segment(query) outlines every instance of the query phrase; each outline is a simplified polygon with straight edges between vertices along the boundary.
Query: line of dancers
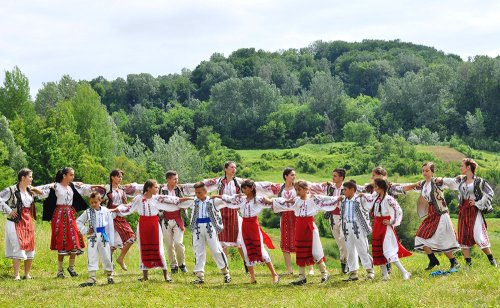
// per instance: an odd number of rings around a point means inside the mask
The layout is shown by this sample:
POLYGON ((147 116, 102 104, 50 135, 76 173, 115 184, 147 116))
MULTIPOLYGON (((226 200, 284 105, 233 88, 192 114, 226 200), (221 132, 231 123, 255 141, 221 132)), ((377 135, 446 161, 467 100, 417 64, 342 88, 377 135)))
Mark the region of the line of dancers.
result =
POLYGON ((74 182, 75 173, 72 168, 63 168, 57 172, 54 183, 33 187, 33 172, 25 167, 19 171, 17 183, 0 191, 0 209, 7 217, 5 228, 5 256, 13 260, 14 280, 31 279, 30 273, 35 250, 33 221, 36 217, 34 198, 44 199, 42 220, 51 222, 52 230, 50 248, 58 253, 57 278, 65 278, 64 257, 69 256, 67 273, 76 278, 75 259, 87 246, 88 264, 88 279, 79 286, 95 286, 99 258, 107 275, 108 284, 114 284, 113 251, 120 249, 120 254, 116 260, 119 266, 126 271, 125 257, 131 246, 137 241, 140 254, 141 281, 147 281, 149 269, 161 268, 165 282, 173 282, 170 273, 187 272, 183 239, 186 221, 191 232, 195 261, 193 272, 195 276, 194 284, 204 284, 207 245, 225 283, 231 283, 227 254, 229 247, 238 248, 250 277, 250 283, 257 283, 254 266, 260 263, 266 264, 270 272, 273 284, 278 284, 280 280, 266 248, 275 249, 272 240, 259 225, 258 217, 262 210, 269 209, 280 215, 280 247, 283 253, 287 272, 281 275, 293 274, 290 254, 295 252, 299 275, 292 285, 307 284, 306 269, 316 264, 321 274, 321 283, 327 282, 330 278, 325 262, 325 257, 314 217, 322 211, 328 220, 340 253, 341 271, 348 275, 345 281, 359 280, 359 259, 366 273, 365 279, 375 279, 374 265, 380 266, 383 280, 390 280, 391 264, 400 270, 404 280, 410 279, 411 275, 399 260, 412 254, 399 243, 396 231, 402 220, 403 212, 394 196, 414 191, 420 194, 416 211, 424 218, 416 233, 415 250, 425 253, 429 259, 426 271, 440 265, 435 253, 444 253, 450 261, 450 268, 456 270, 461 266, 453 254, 461 250, 467 265, 472 266, 470 248, 477 244, 487 256, 492 266, 499 266, 492 254, 484 214, 492 210, 493 189, 485 180, 475 175, 478 163, 467 157, 460 166, 461 174, 454 178, 434 177, 435 167, 431 161, 422 165, 423 180, 416 183, 390 184, 387 179, 387 173, 381 166, 372 170, 372 183, 358 186, 353 180, 345 181, 346 171, 340 167, 332 171, 332 182, 312 183, 296 179, 294 168, 286 168, 283 172, 284 183, 258 182, 236 177, 236 162, 228 161, 224 167, 224 176, 195 183, 179 184, 177 171, 167 171, 165 184, 161 185, 154 180, 122 185, 123 171, 113 170, 106 185, 92 185, 74 182), (457 190, 459 202, 458 231, 456 235, 443 194, 444 189, 457 190), (139 218, 135 234, 125 217, 138 212, 139 218), (24 260, 24 276, 20 276, 20 262, 24 260), (165 255, 166 248, 170 267, 169 273, 165 255), (189 208, 189 221, 184 217, 189 208), (368 239, 372 235, 371 252, 368 239), (89 197, 89 206, 83 196, 89 197), (82 239, 86 235, 87 243, 82 239))

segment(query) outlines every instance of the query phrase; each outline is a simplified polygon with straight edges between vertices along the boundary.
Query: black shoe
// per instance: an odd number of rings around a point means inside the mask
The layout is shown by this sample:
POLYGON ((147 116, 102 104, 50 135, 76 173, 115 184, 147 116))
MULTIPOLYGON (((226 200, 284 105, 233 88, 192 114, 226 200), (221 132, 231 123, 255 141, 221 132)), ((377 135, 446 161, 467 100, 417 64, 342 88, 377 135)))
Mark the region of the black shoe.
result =
POLYGON ((179 270, 180 268, 181 272, 185 273, 189 272, 188 271, 185 265, 184 264, 180 266, 179 265, 179 270))
POLYGON ((472 267, 472 261, 470 261, 466 260, 466 265, 470 267, 471 265, 472 267))
POLYGON ((96 282, 85 282, 83 283, 82 283, 78 286, 82 287, 95 286, 96 284, 96 282))
POLYGON ((430 270, 434 268, 435 266, 439 266, 440 264, 439 260, 437 263, 432 261, 430 261, 428 265, 425 269, 426 270, 430 270))
POLYGON ((290 283, 292 285, 302 285, 307 283, 307 279, 304 277, 305 278, 300 278, 297 280, 290 283))
POLYGON ((173 267, 175 268, 171 268, 171 273, 174 274, 178 273, 178 267, 173 267))
POLYGON ((64 272, 62 271, 58 271, 57 274, 56 278, 63 278, 61 279, 65 278, 64 272))
POLYGON ((78 272, 77 274, 75 270, 70 268, 69 266, 67 269, 67 270, 71 277, 75 277, 78 276, 78 272))
POLYGON ((341 269, 343 274, 347 274, 348 272, 348 267, 346 263, 341 263, 341 269))
POLYGON ((107 278, 107 283, 110 284, 114 284, 115 282, 113 278, 112 277, 108 277, 110 278, 107 278))
POLYGON ((328 274, 323 276, 322 277, 320 283, 324 283, 328 281, 330 277, 328 274))
POLYGON ((459 265, 458 261, 455 260, 454 262, 450 264, 450 270, 454 268, 455 269, 459 269, 460 267, 460 263, 459 265))
POLYGON ((231 276, 229 274, 225 274, 227 275, 224 275, 224 283, 230 283, 231 281, 231 276))
POLYGON ((494 259, 489 260, 490 264, 495 267, 497 268, 498 267, 498 263, 497 263, 496 259, 492 258, 494 259))

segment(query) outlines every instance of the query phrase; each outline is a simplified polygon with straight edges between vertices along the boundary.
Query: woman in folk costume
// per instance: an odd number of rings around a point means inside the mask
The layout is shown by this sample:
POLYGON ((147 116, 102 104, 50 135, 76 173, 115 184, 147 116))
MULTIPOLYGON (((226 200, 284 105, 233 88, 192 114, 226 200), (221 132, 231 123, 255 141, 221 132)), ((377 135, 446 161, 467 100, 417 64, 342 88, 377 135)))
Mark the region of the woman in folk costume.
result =
POLYGON ((250 276, 250 283, 256 283, 254 266, 259 263, 265 263, 271 272, 274 284, 279 283, 279 277, 275 270, 268 252, 265 248, 264 244, 271 249, 275 248, 270 238, 261 228, 258 221, 258 216, 261 211, 266 208, 271 208, 272 201, 264 197, 257 197, 255 183, 251 180, 245 180, 241 185, 243 195, 238 194, 231 196, 224 195, 220 196, 212 196, 212 198, 221 198, 225 203, 217 208, 222 208, 226 207, 230 208, 239 209, 241 215, 243 219, 241 231, 243 239, 242 246, 245 262, 249 270, 250 276))
POLYGON ((430 270, 434 267, 440 264, 434 253, 444 253, 450 261, 450 268, 458 268, 459 265, 453 253, 460 250, 453 225, 449 215, 449 211, 443 193, 444 186, 436 183, 440 181, 434 177, 435 165, 431 162, 426 162, 422 167, 422 173, 425 180, 417 183, 415 190, 422 192, 418 204, 418 212, 421 217, 426 216, 417 231, 415 241, 415 250, 425 252, 430 260, 426 270, 430 270))
POLYGON ((483 179, 475 175, 477 164, 472 158, 464 158, 460 168, 462 177, 454 178, 444 178, 443 181, 451 189, 458 190, 459 207, 458 220, 458 242, 460 246, 467 265, 472 265, 471 253, 470 250, 476 243, 487 256, 491 265, 498 267, 497 262, 493 256, 491 250, 491 246, 487 230, 487 225, 483 213, 488 213, 492 211, 492 201, 494 193, 490 185, 483 179))
POLYGON ((293 211, 296 217, 295 234, 296 262, 299 267, 299 279, 291 283, 294 285, 301 285, 307 282, 305 275, 305 266, 318 264, 322 276, 321 280, 322 284, 330 278, 326 268, 324 254, 319 235, 318 229, 314 222, 314 216, 321 211, 331 211, 336 207, 336 203, 343 197, 337 196, 333 197, 325 196, 309 196, 308 182, 300 180, 295 185, 297 197, 293 199, 287 200, 283 198, 277 198, 273 200, 273 210, 276 212, 293 211))
POLYGON ((374 220, 372 231, 372 256, 374 261, 374 265, 380 265, 383 276, 383 280, 389 280, 389 275, 386 264, 393 263, 401 271, 404 280, 408 280, 411 275, 403 266, 398 259, 412 255, 399 242, 394 228, 400 225, 403 213, 398 203, 392 196, 388 195, 389 183, 383 179, 374 179, 374 194, 370 195, 364 194, 363 196, 367 202, 363 204, 367 210, 373 212, 374 220))
POLYGON ((73 182, 75 175, 74 169, 67 167, 58 171, 55 177, 55 183, 37 187, 44 192, 42 197, 47 197, 44 201, 43 216, 43 221, 51 221, 52 231, 50 249, 58 251, 58 267, 57 278, 65 278, 63 268, 64 256, 69 255, 69 266, 67 270, 72 277, 78 276, 74 269, 76 255, 83 253, 82 249, 86 246, 76 223, 76 212, 84 210, 88 208, 87 202, 83 199, 82 195, 89 196, 91 192, 91 186, 86 184, 73 182))
POLYGON ((17 184, 4 189, 0 193, 0 210, 8 216, 5 226, 5 257, 13 260, 14 280, 21 280, 19 273, 21 260, 24 260, 24 274, 23 279, 31 279, 30 273, 35 252, 34 229, 33 219, 36 219, 36 212, 33 193, 41 194, 42 192, 31 187, 32 181, 32 170, 23 167, 18 173, 18 180, 17 184))
MULTIPOLYGON (((136 240, 136 236, 126 218, 118 212, 113 220, 114 228, 114 244, 112 247, 112 253, 117 249, 122 249, 116 261, 123 270, 127 271, 128 269, 124 262, 126 254, 132 245, 136 240)), ((109 178, 110 181, 108 185, 103 186, 103 190, 102 194, 104 197, 104 202, 107 202, 107 209, 114 209, 121 205, 127 205, 127 194, 120 186, 124 174, 123 170, 115 169, 111 171, 109 178)))
MULTIPOLYGON (((167 210, 169 204, 175 204, 179 202, 175 197, 158 195, 159 186, 155 180, 147 180, 143 187, 143 194, 136 196, 128 206, 122 205, 109 211, 115 212, 119 212, 124 215, 128 215, 136 211, 140 215, 137 227, 137 232, 138 243, 140 250, 140 269, 143 270, 143 277, 138 280, 143 281, 148 281, 148 270, 154 268, 162 268, 164 278, 166 282, 172 282, 171 278, 168 274, 167 265, 164 253, 163 241, 163 237, 159 222, 159 210, 167 210)), ((180 200, 183 201, 182 197, 180 200)))

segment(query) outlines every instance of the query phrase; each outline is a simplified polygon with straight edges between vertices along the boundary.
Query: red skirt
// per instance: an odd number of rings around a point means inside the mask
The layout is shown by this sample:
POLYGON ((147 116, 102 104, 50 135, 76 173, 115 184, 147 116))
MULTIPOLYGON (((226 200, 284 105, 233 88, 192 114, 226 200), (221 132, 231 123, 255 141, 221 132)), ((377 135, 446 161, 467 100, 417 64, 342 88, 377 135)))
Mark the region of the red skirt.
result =
MULTIPOLYGON (((458 243, 464 246, 471 247, 475 244, 474 235, 474 226, 479 210, 475 205, 471 205, 470 200, 464 200, 459 208, 458 219, 458 243)), ((485 224, 485 228, 487 225, 484 216, 482 218, 485 224)))
POLYGON ((429 204, 429 208, 427 217, 423 220, 418 230, 417 231, 416 236, 424 239, 428 239, 432 237, 436 231, 438 227, 440 220, 441 216, 437 214, 437 213, 432 204, 429 204))
POLYGON ((34 251, 35 247, 34 234, 34 228, 31 210, 30 208, 22 207, 21 218, 18 223, 15 223, 15 227, 16 233, 18 237, 21 250, 30 251, 34 251))
MULTIPOLYGON (((314 221, 314 217, 296 217, 295 232, 296 263, 300 267, 308 266, 309 265, 313 265, 316 263, 313 256, 312 249, 313 239, 314 221)), ((325 259, 323 256, 323 262, 325 259)))
POLYGON ((296 251, 295 244, 295 233, 296 217, 294 211, 286 211, 281 213, 281 221, 280 226, 281 234, 280 247, 283 252, 291 253, 296 251))
POLYGON ((155 216, 140 216, 139 219, 140 248, 141 260, 143 265, 148 268, 164 267, 160 252, 160 240, 159 233, 160 227, 159 222, 159 218, 156 214, 155 216))
POLYGON ((85 245, 83 238, 77 226, 75 217, 76 217, 75 209, 70 205, 56 205, 51 222, 52 231, 50 249, 65 252, 75 251, 83 249, 85 245))
MULTIPOLYGON (((383 220, 391 220, 391 216, 375 216, 373 227, 372 236, 372 249, 373 265, 383 265, 388 263, 387 259, 385 258, 383 248, 383 244, 388 227, 383 224, 383 220)), ((411 256, 411 252, 410 252, 403 246, 401 244, 397 238, 396 232, 394 230, 392 226, 390 226, 393 230, 395 235, 398 246, 398 257, 401 258, 411 256)))
POLYGON ((262 262, 262 245, 260 237, 261 233, 263 238, 264 243, 268 248, 273 249, 275 248, 270 237, 262 230, 259 224, 257 217, 250 217, 246 218, 243 218, 242 229, 242 235, 249 261, 252 262, 262 262))
POLYGON ((239 230, 238 223, 238 209, 223 208, 220 210, 223 224, 223 230, 218 236, 220 242, 235 243, 239 242, 238 241, 238 234, 239 230))

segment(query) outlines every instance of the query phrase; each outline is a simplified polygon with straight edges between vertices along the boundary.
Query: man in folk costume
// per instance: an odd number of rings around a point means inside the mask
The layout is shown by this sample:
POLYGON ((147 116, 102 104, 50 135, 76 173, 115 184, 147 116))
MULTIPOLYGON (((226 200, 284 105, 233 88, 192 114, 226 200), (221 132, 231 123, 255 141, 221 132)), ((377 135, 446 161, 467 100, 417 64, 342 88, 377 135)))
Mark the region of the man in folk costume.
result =
POLYGON ((212 256, 216 264, 220 271, 224 276, 224 283, 231 283, 231 278, 228 267, 227 258, 219 241, 218 236, 223 230, 222 219, 216 205, 216 202, 222 203, 221 200, 210 199, 207 195, 208 191, 203 181, 194 184, 195 193, 196 197, 191 201, 182 203, 162 209, 166 211, 176 211, 180 208, 192 208, 189 227, 192 233, 193 247, 195 255, 195 265, 193 271, 196 277, 193 284, 203 284, 205 281, 204 269, 206 261, 206 244, 210 248, 212 256))
POLYGON ((368 237, 372 230, 370 222, 369 212, 362 206, 363 199, 356 195, 357 187, 355 181, 343 182, 344 192, 344 198, 340 204, 341 221, 340 222, 346 245, 348 257, 348 265, 350 276, 344 281, 353 281, 358 280, 358 274, 359 264, 358 257, 360 258, 364 269, 367 271, 367 279, 374 279, 373 260, 369 252, 368 237))
POLYGON ((108 284, 114 284, 113 273, 113 266, 111 254, 111 247, 114 246, 114 226, 112 213, 106 208, 100 206, 102 199, 99 193, 95 192, 90 194, 90 203, 91 207, 83 212, 77 219, 77 224, 82 234, 88 234, 88 280, 80 285, 81 287, 92 286, 96 286, 96 273, 99 268, 98 261, 100 259, 104 269, 107 273, 107 280, 108 284))
POLYGON ((35 234, 33 220, 36 219, 36 211, 33 192, 40 194, 43 192, 31 187, 33 177, 31 169, 23 168, 18 173, 18 183, 5 189, 0 192, 0 211, 8 216, 5 226, 5 257, 13 260, 14 280, 21 280, 19 273, 21 260, 24 261, 24 274, 23 279, 31 279, 30 273, 35 252, 35 234))
MULTIPOLYGON (((182 209, 171 212, 167 211, 163 211, 161 219, 162 230, 165 238, 165 243, 172 273, 177 273, 179 269, 185 273, 188 271, 185 264, 185 248, 183 243, 183 239, 185 227, 181 214, 182 209)), ((178 175, 176 171, 171 170, 166 172, 166 176, 167 184, 160 189, 160 194, 178 197, 183 197, 182 189, 178 185, 178 175)))
MULTIPOLYGON (((338 247, 342 273, 346 274, 349 271, 347 267, 348 257, 346 246, 346 242, 344 236, 344 232, 342 232, 341 219, 341 210, 338 206, 335 210, 325 213, 324 218, 328 220, 332 234, 338 247)), ((319 184, 311 184, 311 194, 325 194, 329 196, 340 196, 344 194, 343 182, 346 174, 346 170, 342 168, 338 168, 332 171, 332 183, 328 182, 319 184)))

